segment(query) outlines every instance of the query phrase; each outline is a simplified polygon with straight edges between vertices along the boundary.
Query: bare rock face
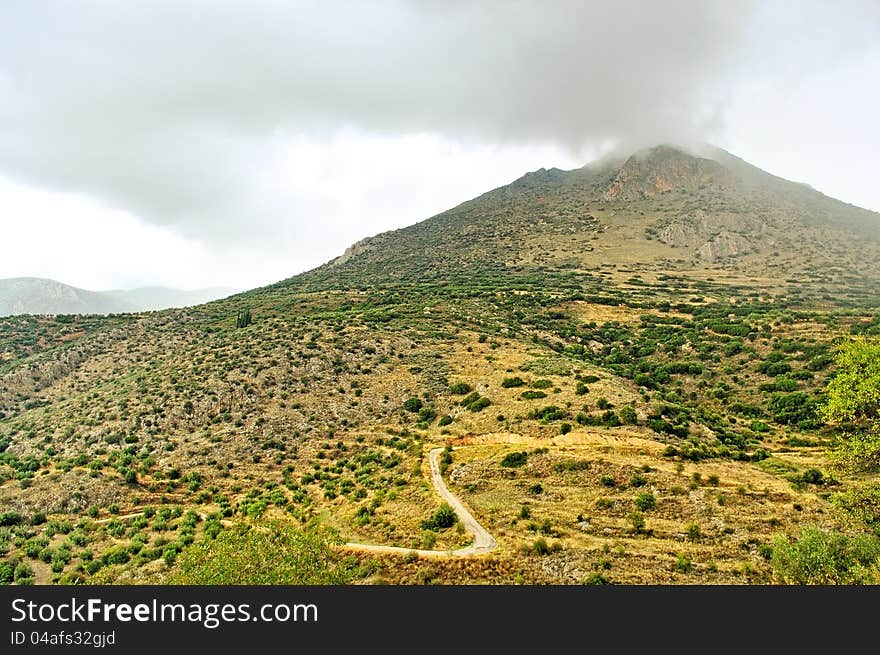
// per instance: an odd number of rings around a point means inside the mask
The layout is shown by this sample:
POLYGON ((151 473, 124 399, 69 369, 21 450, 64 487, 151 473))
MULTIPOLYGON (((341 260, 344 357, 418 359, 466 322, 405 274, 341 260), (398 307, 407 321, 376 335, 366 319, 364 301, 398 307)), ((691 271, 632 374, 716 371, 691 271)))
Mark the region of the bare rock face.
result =
POLYGON ((695 259, 704 262, 714 262, 725 259, 761 252, 775 246, 777 241, 771 226, 764 218, 740 214, 710 214, 702 210, 696 210, 684 215, 665 221, 658 227, 657 238, 660 242, 676 247, 693 249, 695 259))
POLYGON ((714 262, 718 260, 755 253, 760 250, 759 244, 741 234, 737 234, 722 230, 696 249, 696 257, 703 261, 714 262))
POLYGON ((374 250, 376 247, 376 237, 368 237, 355 243, 347 248, 344 253, 329 263, 330 266, 336 266, 344 264, 350 260, 364 253, 374 250))
POLYGON ((604 194, 606 200, 637 200, 676 190, 693 191, 710 186, 723 187, 732 186, 736 181, 735 176, 727 169, 713 160, 691 156, 677 149, 666 146, 658 146, 647 151, 633 155, 621 167, 604 194))

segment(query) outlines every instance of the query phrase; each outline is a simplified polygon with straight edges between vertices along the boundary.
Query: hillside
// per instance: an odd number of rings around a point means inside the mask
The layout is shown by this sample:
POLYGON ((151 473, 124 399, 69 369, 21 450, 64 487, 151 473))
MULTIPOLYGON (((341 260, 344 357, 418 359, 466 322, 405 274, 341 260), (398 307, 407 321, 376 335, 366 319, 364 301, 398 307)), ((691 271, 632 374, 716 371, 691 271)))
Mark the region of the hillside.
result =
POLYGON ((719 150, 699 156, 665 146, 567 171, 541 169, 421 223, 364 240, 324 266, 270 286, 188 309, 109 317, 18 316, 0 319, 0 488, 7 562, 24 582, 164 582, 175 577, 177 557, 236 524, 263 527, 276 518, 302 525, 314 520, 337 531, 354 578, 363 583, 575 583, 690 584, 773 583, 773 544, 811 524, 855 534, 880 517, 846 510, 863 479, 831 470, 827 453, 836 433, 815 414, 826 383, 835 374, 834 344, 854 334, 880 334, 879 216, 767 174, 719 150), (446 554, 471 542, 465 520, 444 515, 428 456, 439 447, 441 479, 497 544, 490 554, 464 558, 446 554))
POLYGON ((191 290, 183 290, 164 287, 148 287, 125 290, 116 290, 99 292, 83 290, 52 280, 40 278, 11 278, 0 280, 0 316, 31 314, 63 315, 68 314, 106 314, 149 311, 200 304, 237 293, 235 289, 220 287, 191 290))

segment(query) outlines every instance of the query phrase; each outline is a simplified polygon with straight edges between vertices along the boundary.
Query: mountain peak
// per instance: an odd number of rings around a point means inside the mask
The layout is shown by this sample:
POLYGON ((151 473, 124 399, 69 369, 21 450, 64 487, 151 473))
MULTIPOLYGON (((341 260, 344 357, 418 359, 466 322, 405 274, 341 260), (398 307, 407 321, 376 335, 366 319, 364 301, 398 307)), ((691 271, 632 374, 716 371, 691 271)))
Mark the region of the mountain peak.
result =
POLYGON ((609 200, 637 200, 676 190, 692 191, 709 186, 724 187, 732 185, 737 179, 733 173, 717 161, 692 154, 680 147, 663 144, 636 152, 625 161, 605 191, 605 198, 609 200))

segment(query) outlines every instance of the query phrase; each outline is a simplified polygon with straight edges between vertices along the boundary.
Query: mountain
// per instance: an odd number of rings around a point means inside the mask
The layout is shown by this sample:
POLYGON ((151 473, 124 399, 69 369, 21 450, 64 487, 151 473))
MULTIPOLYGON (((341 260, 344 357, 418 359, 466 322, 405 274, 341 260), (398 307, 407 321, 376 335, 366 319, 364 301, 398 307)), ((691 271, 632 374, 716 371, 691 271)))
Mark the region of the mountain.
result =
POLYGON ((0 316, 20 314, 106 314, 136 311, 135 306, 125 300, 100 293, 81 289, 48 279, 24 277, 0 280, 0 316))
POLYGON ((657 146, 620 159, 610 158, 570 171, 541 169, 416 225, 361 240, 335 260, 301 278, 331 286, 342 279, 351 284, 397 284, 417 274, 421 280, 447 281, 493 271, 514 277, 530 268, 595 270, 624 264, 645 272, 712 271, 776 278, 790 276, 831 283, 847 277, 880 278, 880 215, 833 199, 809 187, 773 176, 720 149, 707 147, 700 156, 669 146, 657 146))
MULTIPOLYGON (((879 519, 873 478, 837 469, 828 454, 841 435, 817 412, 838 369, 836 347, 856 335, 880 336, 880 216, 779 178, 716 148, 690 150, 666 145, 603 159, 571 171, 540 169, 420 223, 362 240, 325 265, 271 285, 194 307, 104 316, 11 316, 0 319, 0 539, 6 547, 1 571, 35 583, 261 582, 260 571, 285 570, 261 544, 280 532, 329 527, 347 544, 314 551, 345 569, 341 579, 369 583, 501 583, 758 584, 785 581, 775 549, 816 525, 845 559, 871 550, 879 519), (227 529, 242 566, 228 567, 214 538, 227 529), (852 534, 865 546, 847 550, 852 534)), ((839 564, 857 579, 874 582, 875 560, 839 564)))
POLYGON ((24 277, 0 280, 0 316, 23 314, 105 314, 148 311, 196 305, 234 294, 236 290, 223 287, 200 289, 188 291, 161 287, 148 287, 129 290, 118 290, 102 292, 87 291, 49 279, 24 277))

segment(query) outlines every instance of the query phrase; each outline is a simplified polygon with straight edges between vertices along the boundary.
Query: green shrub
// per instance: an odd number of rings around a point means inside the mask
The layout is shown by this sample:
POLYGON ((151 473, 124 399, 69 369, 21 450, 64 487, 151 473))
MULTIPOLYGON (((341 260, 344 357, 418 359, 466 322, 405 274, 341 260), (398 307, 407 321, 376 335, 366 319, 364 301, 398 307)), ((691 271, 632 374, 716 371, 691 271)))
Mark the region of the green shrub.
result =
POLYGON ((428 422, 432 422, 436 418, 437 414, 435 410, 431 407, 423 407, 418 411, 420 421, 428 422))
POLYGON ((437 531, 452 527, 457 521, 457 517, 452 507, 445 502, 427 519, 421 522, 421 527, 426 530, 437 531))
POLYGON ((679 553, 676 558, 676 561, 674 565, 674 571, 681 573, 689 573, 692 569, 692 564, 691 560, 687 555, 683 553, 679 553))
POLYGON ((648 490, 637 495, 634 501, 636 507, 641 511, 647 511, 654 508, 656 505, 656 498, 653 493, 648 490))
POLYGON ((628 517, 633 528, 636 533, 641 533, 644 529, 646 524, 644 515, 638 511, 634 511, 628 517))
POLYGON ((14 569, 14 579, 16 582, 21 584, 23 580, 32 580, 34 576, 33 570, 27 562, 19 562, 14 569))
POLYGON ((486 397, 481 397, 473 402, 472 402, 467 405, 467 409, 472 412, 479 412, 491 405, 491 401, 486 397))
POLYGON ((452 384, 449 388, 450 393, 457 395, 464 395, 469 393, 472 391, 472 387, 468 384, 464 382, 459 382, 452 384))
POLYGON ((530 413, 531 418, 546 422, 563 419, 566 415, 564 411, 555 405, 550 405, 538 410, 536 410, 530 413))
POLYGON ((500 463, 502 467, 512 468, 522 466, 527 463, 527 452, 512 452, 504 456, 500 463))
POLYGON ((3 560, 0 563, 0 585, 7 585, 13 583, 15 570, 11 562, 3 560))
POLYGON ((510 377, 504 379, 500 385, 504 388, 512 388, 524 386, 525 382, 522 378, 518 377, 510 377))
POLYGON ((407 399, 403 404, 403 408, 408 411, 413 413, 417 413, 422 409, 423 405, 422 401, 417 397, 414 396, 407 399))
POLYGON ((641 472, 637 471, 632 474, 629 483, 631 487, 639 487, 644 486, 647 482, 647 478, 641 472))
POLYGON ((797 538, 793 540, 781 535, 774 542, 771 563, 775 577, 780 583, 801 585, 812 584, 873 584, 877 583, 876 568, 880 554, 880 540, 872 535, 862 534, 851 536, 835 531, 824 531, 813 524, 802 528, 797 538))
POLYGON ((530 400, 546 398, 546 394, 543 391, 527 390, 519 394, 522 399, 530 400))
POLYGON ((23 515, 19 512, 10 510, 0 514, 0 527, 19 525, 23 522, 23 515))
POLYGON ((470 404, 479 400, 482 396, 477 392, 472 392, 460 401, 459 400, 459 405, 466 407, 470 404))
POLYGON ((634 406, 630 405, 626 405, 619 410, 619 418, 623 424, 634 425, 638 423, 638 417, 634 406))
POLYGON ((598 571, 594 571, 587 575, 583 582, 584 585, 606 585, 611 584, 609 580, 605 575, 598 571))
POLYGON ((803 472, 802 476, 802 480, 806 483, 810 484, 819 485, 823 484, 825 480, 824 475, 821 470, 814 468, 810 468, 803 472))
POLYGON ((441 417, 438 423, 439 426, 442 427, 449 425, 453 422, 453 420, 451 416, 447 414, 441 417))

